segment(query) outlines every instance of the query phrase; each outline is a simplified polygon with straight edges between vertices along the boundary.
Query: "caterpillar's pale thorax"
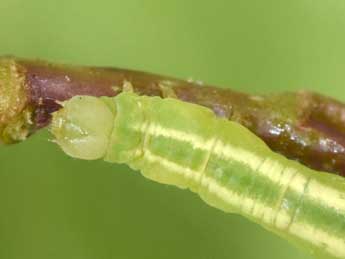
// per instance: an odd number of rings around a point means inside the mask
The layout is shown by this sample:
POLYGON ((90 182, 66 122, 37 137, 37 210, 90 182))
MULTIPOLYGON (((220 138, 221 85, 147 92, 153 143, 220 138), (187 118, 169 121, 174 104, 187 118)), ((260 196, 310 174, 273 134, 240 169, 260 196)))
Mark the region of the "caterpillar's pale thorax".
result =
POLYGON ((57 142, 66 153, 73 157, 90 160, 102 158, 105 154, 108 146, 109 137, 113 128, 114 118, 115 114, 103 100, 99 98, 88 96, 75 96, 70 101, 63 103, 63 109, 53 114, 51 130, 55 137, 57 142))

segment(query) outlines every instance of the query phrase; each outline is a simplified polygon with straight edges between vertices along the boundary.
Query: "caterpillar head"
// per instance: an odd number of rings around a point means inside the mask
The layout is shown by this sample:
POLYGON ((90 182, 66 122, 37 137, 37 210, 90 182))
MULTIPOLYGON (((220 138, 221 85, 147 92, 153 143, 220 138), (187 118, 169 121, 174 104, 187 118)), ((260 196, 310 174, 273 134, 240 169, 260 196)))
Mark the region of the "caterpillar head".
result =
POLYGON ((53 114, 53 117, 51 127, 51 131, 55 137, 56 141, 63 150, 69 155, 76 158, 92 160, 102 158, 106 153, 111 132, 113 127, 115 112, 111 110, 104 99, 88 96, 76 96, 62 104, 63 108, 53 114))

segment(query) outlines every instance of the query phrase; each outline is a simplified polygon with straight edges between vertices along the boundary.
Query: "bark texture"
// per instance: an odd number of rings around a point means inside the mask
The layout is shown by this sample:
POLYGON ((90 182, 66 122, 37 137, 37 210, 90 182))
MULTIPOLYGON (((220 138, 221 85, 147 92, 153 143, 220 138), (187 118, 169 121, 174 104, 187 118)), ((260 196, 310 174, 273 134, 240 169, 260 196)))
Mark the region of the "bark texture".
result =
POLYGON ((51 118, 51 113, 61 108, 59 102, 66 100, 76 95, 114 96, 121 92, 130 90, 142 95, 154 95, 164 97, 171 97, 209 107, 219 116, 241 123, 266 142, 271 149, 282 154, 288 158, 297 160, 309 167, 314 169, 331 172, 345 176, 345 104, 331 98, 315 93, 305 91, 267 95, 252 95, 238 92, 228 89, 219 88, 143 72, 115 68, 83 67, 55 64, 36 60, 25 60, 8 57, 0 58, 0 141, 8 144, 22 141, 39 129, 48 125, 51 118))

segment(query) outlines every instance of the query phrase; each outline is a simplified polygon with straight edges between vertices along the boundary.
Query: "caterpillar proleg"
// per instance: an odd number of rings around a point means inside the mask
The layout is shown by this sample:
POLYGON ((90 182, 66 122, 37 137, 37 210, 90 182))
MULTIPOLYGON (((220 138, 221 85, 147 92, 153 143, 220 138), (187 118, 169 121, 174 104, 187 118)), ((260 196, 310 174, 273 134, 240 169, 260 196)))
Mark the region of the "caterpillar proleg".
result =
POLYGON ((261 140, 241 125, 224 119, 216 118, 212 111, 206 108, 171 98, 162 99, 158 97, 139 96, 129 92, 125 92, 115 97, 97 97, 78 96, 64 103, 62 109, 54 114, 51 130, 61 148, 70 156, 83 159, 101 159, 113 163, 125 163, 133 169, 139 171, 146 177, 157 182, 172 185, 195 192, 208 204, 226 212, 237 213, 242 215, 286 239, 305 247, 315 254, 332 258, 345 258, 345 181, 342 177, 312 170, 271 151, 261 140))

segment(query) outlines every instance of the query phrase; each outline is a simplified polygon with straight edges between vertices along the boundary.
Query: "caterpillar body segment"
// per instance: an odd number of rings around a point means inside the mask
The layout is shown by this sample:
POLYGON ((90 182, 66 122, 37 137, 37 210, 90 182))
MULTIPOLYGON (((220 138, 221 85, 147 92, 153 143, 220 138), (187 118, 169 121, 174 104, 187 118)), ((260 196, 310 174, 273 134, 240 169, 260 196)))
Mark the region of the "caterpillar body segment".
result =
POLYGON ((238 213, 291 241, 308 248, 312 253, 329 258, 345 258, 345 180, 338 176, 312 170, 271 151, 263 142, 248 130, 239 124, 218 118, 207 108, 169 98, 138 96, 132 93, 126 92, 112 98, 75 97, 64 104, 65 108, 54 114, 52 129, 58 143, 67 154, 84 159, 101 159, 113 163, 124 163, 141 172, 145 177, 158 182, 188 189, 199 194, 204 201, 212 206, 227 212, 238 213))

